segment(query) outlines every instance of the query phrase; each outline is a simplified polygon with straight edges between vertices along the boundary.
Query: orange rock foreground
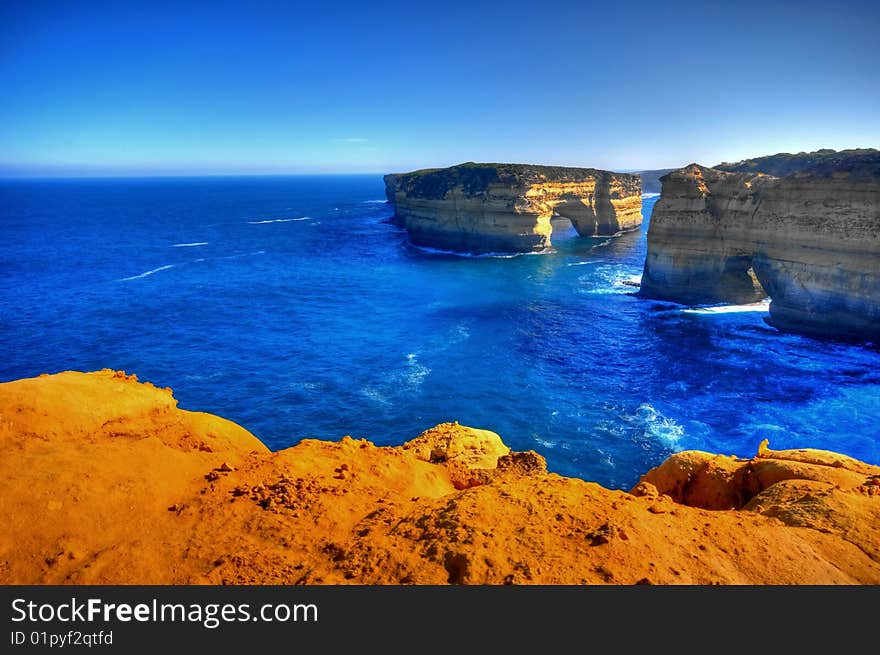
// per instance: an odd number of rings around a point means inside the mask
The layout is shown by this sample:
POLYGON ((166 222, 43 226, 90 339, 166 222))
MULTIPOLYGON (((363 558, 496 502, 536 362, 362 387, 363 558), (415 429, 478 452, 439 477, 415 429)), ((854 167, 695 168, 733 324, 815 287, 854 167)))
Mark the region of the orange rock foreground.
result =
POLYGON ((441 424, 400 447, 382 447, 346 437, 337 443, 313 440, 273 453, 245 429, 216 416, 179 410, 169 389, 160 389, 119 372, 107 370, 94 373, 70 372, 0 384, 0 516, 0 583, 158 584, 336 584, 540 583, 551 584, 713 584, 880 583, 880 469, 834 453, 814 450, 770 451, 764 443, 751 461, 693 451, 677 454, 645 475, 630 494, 547 472, 543 458, 535 453, 511 453, 496 434, 453 424, 441 424))

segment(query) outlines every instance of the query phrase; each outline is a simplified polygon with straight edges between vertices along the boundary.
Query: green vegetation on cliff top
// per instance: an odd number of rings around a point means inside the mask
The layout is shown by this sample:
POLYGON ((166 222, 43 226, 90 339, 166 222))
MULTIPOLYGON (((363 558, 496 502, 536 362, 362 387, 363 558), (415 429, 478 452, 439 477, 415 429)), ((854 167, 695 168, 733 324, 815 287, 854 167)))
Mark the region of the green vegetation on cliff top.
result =
POLYGON ((580 181, 592 178, 615 178, 635 185, 640 183, 638 175, 618 173, 591 168, 587 168, 504 163, 482 163, 468 162, 446 168, 421 169, 408 173, 385 175, 386 184, 405 189, 408 194, 426 198, 443 198, 450 189, 460 187, 466 195, 475 195, 485 192, 490 184, 527 185, 546 181, 555 182, 565 182, 580 181))
POLYGON ((869 148, 836 151, 829 149, 821 149, 813 152, 783 153, 744 160, 733 163, 725 162, 714 167, 715 169, 728 172, 762 173, 778 177, 800 174, 816 177, 828 177, 836 173, 848 173, 851 177, 880 178, 880 150, 869 148))

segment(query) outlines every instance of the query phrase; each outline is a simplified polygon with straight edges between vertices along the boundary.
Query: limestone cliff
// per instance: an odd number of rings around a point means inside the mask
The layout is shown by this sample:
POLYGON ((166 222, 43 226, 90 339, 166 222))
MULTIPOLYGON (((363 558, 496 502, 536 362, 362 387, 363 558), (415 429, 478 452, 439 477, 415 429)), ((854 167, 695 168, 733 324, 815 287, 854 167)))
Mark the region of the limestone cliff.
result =
POLYGON ((243 428, 215 416, 179 410, 170 391, 139 383, 133 376, 107 370, 88 374, 72 372, 0 384, 0 516, 0 584, 180 584, 203 583, 254 584, 500 584, 523 583, 566 584, 762 584, 880 583, 880 468, 820 450, 769 451, 764 443, 751 461, 697 452, 680 453, 653 470, 629 493, 547 473, 544 459, 535 452, 511 453, 496 434, 451 423, 439 424, 401 447, 382 447, 346 437, 335 443, 307 439, 289 449, 272 453, 243 428))
POLYGON ((783 163, 773 159, 727 165, 747 172, 727 172, 694 164, 664 176, 661 197, 655 205, 648 234, 648 248, 640 295, 690 304, 753 302, 769 294, 771 301, 769 322, 781 329, 834 337, 873 340, 880 338, 880 151, 864 150, 816 157, 814 152, 783 163), (755 170, 762 167, 792 171, 785 177, 777 178, 755 170))
POLYGON ((385 175, 386 195, 395 208, 395 222, 405 227, 413 244, 447 250, 473 253, 541 251, 551 246, 551 219, 555 214, 568 218, 581 236, 612 235, 641 225, 641 190, 638 176, 592 169, 513 164, 487 164, 467 163, 443 169, 427 169, 404 174, 385 175))

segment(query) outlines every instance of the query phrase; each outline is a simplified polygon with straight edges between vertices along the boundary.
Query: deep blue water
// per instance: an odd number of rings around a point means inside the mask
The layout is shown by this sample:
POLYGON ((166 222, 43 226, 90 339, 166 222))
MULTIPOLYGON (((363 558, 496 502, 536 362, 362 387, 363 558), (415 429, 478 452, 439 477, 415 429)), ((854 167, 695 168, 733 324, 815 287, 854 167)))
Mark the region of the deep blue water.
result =
MULTIPOLYGON (((379 176, 0 181, 0 381, 65 370, 124 369, 159 385, 172 387, 182 407, 219 414, 242 424, 275 449, 308 437, 337 439, 346 434, 394 445, 441 421, 453 420, 498 432, 514 449, 535 449, 547 457, 552 470, 623 488, 674 450, 695 449, 751 456, 762 438, 769 437, 773 448, 820 446, 880 464, 880 352, 780 333, 764 324, 762 312, 698 313, 635 298, 621 281, 641 273, 647 228, 613 239, 578 239, 569 226, 559 226, 554 254, 505 258, 466 258, 423 252, 408 245, 403 231, 383 221, 390 215, 379 176)), ((655 200, 644 199, 646 218, 655 200)))

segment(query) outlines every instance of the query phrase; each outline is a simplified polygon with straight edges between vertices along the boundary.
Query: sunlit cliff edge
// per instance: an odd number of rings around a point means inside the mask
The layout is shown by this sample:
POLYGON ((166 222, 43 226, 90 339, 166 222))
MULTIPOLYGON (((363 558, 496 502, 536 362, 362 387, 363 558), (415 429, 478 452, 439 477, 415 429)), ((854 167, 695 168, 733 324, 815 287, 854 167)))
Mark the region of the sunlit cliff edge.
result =
POLYGON ((511 453, 497 434, 452 423, 441 424, 399 447, 382 447, 346 437, 334 442, 307 439, 293 447, 273 453, 245 429, 219 417, 179 409, 171 393, 118 371, 68 372, 0 384, 0 509, 5 523, 0 535, 0 583, 419 584, 465 583, 630 584, 717 584, 880 583, 880 468, 820 450, 773 451, 761 444, 754 459, 742 459, 693 451, 676 454, 645 475, 630 493, 548 473, 539 453, 511 453))
POLYGON ((768 322, 779 329, 823 337, 871 341, 880 340, 880 151, 873 148, 843 151, 823 150, 807 153, 773 155, 710 168, 694 164, 662 176, 662 195, 654 206, 648 233, 648 246, 640 294, 645 297, 688 304, 711 303, 750 303, 769 295, 772 300, 768 322))
POLYGON ((384 176, 387 200, 394 205, 394 221, 407 230, 410 241, 416 245, 451 251, 474 253, 505 252, 541 252, 551 247, 551 218, 558 216, 568 218, 580 236, 613 235, 636 228, 641 224, 641 181, 638 176, 595 169, 521 164, 468 162, 447 168, 422 170, 384 176))

